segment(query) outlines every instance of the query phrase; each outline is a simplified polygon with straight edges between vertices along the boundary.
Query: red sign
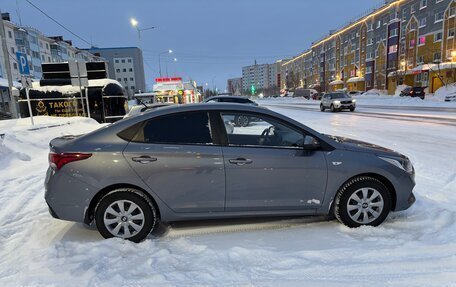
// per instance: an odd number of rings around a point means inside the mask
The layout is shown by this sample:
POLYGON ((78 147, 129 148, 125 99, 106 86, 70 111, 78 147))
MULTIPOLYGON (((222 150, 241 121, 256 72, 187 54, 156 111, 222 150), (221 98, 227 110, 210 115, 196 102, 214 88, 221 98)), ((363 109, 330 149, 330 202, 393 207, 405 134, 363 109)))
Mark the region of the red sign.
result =
POLYGON ((156 78, 155 81, 158 83, 169 82, 182 81, 182 78, 180 77, 164 77, 160 78, 156 78))

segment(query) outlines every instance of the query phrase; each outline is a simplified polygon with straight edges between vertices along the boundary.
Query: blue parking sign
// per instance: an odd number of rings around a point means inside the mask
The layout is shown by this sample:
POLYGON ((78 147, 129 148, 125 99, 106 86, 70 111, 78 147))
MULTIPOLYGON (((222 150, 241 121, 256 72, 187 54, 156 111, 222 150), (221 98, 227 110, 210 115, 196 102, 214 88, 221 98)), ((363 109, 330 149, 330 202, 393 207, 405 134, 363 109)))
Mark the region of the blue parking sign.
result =
POLYGON ((16 51, 16 56, 19 68, 20 74, 25 75, 29 75, 30 71, 29 72, 29 67, 27 57, 25 53, 17 52, 16 51))

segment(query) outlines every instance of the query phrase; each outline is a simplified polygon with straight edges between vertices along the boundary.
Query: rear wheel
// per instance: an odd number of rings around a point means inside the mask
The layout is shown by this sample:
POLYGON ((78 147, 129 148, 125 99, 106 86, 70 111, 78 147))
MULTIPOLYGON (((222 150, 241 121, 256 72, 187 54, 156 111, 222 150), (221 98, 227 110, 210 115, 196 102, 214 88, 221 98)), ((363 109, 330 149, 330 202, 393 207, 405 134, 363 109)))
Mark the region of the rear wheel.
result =
POLYGON ((376 179, 371 177, 361 176, 353 179, 348 182, 341 188, 336 197, 335 202, 334 214, 339 221, 345 225, 352 228, 364 225, 377 226, 381 224, 386 218, 391 208, 391 196, 387 188, 383 183, 376 179))
POLYGON ((96 225, 101 235, 105 238, 117 237, 136 242, 140 242, 146 238, 158 224, 157 211, 153 204, 141 191, 133 189, 117 189, 112 191, 103 197, 98 204, 95 211, 95 217, 96 225))
POLYGON ((249 117, 245 116, 239 116, 235 118, 235 122, 236 126, 243 127, 247 127, 249 125, 250 121, 249 117))
POLYGON ((320 109, 323 113, 325 110, 325 106, 324 108, 323 104, 320 104, 320 109))

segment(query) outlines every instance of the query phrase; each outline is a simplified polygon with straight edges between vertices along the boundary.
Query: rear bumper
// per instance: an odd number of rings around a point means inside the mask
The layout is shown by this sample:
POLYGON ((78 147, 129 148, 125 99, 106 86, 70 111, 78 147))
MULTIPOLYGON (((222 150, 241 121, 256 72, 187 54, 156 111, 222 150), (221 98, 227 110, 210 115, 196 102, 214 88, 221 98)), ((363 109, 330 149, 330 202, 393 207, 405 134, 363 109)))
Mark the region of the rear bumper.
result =
POLYGON ((48 205, 51 216, 58 219, 84 223, 85 214, 91 200, 96 193, 97 189, 90 185, 69 175, 62 171, 54 172, 50 167, 47 172, 45 183, 45 200, 48 205))

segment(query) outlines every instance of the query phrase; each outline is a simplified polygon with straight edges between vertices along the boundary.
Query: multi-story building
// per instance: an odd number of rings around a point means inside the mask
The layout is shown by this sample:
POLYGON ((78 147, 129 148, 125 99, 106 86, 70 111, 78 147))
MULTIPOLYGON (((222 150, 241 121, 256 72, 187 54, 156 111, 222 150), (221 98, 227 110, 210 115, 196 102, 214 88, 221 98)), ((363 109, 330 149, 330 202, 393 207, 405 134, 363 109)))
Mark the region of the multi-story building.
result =
POLYGON ((257 64, 255 60, 255 64, 250 66, 246 66, 242 68, 242 89, 244 93, 250 93, 253 86, 257 90, 264 90, 270 88, 277 87, 280 76, 278 76, 280 69, 280 64, 279 62, 272 64, 257 64))
POLYGON ((137 47, 118 47, 114 48, 92 48, 87 50, 96 56, 100 56, 106 60, 108 64, 109 73, 109 77, 118 81, 125 87, 129 95, 136 93, 144 92, 146 89, 143 57, 141 49, 137 47))
POLYGON ((233 95, 235 96, 239 96, 242 95, 243 89, 242 81, 242 77, 238 77, 240 78, 236 78, 228 79, 227 82, 227 91, 233 95))
POLYGON ((372 89, 387 90, 392 95, 399 84, 406 84, 412 86, 427 86, 431 94, 445 83, 456 81, 456 54, 455 39, 456 23, 455 19, 456 9, 456 3, 452 0, 397 0, 395 1, 385 1, 385 4, 366 15, 337 30, 333 30, 327 35, 313 42, 311 47, 299 55, 288 61, 284 61, 280 69, 281 80, 281 88, 294 88, 299 87, 314 88, 324 91, 346 88, 350 90, 367 90, 372 89))

